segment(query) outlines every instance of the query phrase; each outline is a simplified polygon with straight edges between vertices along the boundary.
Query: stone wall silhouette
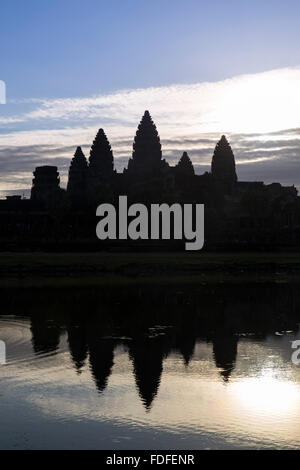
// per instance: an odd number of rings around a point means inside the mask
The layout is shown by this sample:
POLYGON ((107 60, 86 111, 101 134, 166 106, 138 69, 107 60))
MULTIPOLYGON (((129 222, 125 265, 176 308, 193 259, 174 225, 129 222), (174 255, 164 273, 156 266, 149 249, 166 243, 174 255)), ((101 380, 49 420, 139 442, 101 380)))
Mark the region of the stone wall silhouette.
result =
MULTIPOLYGON (((185 151, 175 166, 171 166, 164 160, 158 131, 150 115, 149 111, 145 111, 134 138, 132 156, 122 174, 114 171, 114 160, 112 148, 103 129, 99 130, 92 144, 88 163, 80 147, 76 149, 74 156, 70 163, 68 184, 66 190, 59 187, 59 176, 57 167, 43 166, 35 169, 30 201, 21 199, 11 198, 0 201, 0 239, 5 243, 15 240, 16 244, 30 246, 62 242, 67 248, 79 241, 84 241, 86 248, 96 245, 99 250, 115 245, 96 240, 95 229, 97 221, 95 215, 97 206, 104 202, 117 204, 119 195, 127 195, 129 203, 138 202, 148 205, 152 203, 201 203, 205 205, 205 249, 228 248, 250 249, 254 247, 271 248, 298 246, 300 241, 300 200, 295 187, 283 187, 280 183, 266 184, 262 182, 238 182, 234 153, 224 134, 217 143, 212 157, 211 172, 196 176, 192 162, 185 151)), ((159 244, 150 244, 140 240, 135 243, 127 242, 127 247, 149 245, 149 249, 157 249, 159 244)), ((163 249, 182 249, 181 244, 162 243, 163 249)), ((126 241, 119 244, 126 250, 126 241)))

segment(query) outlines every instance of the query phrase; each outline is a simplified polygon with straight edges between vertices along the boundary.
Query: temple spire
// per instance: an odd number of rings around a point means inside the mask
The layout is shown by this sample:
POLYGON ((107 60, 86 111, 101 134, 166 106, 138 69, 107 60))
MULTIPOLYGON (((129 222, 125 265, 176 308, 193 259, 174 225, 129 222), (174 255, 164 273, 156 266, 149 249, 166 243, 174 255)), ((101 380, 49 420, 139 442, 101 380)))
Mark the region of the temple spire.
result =
POLYGON ((129 171, 148 172, 160 167, 162 160, 162 153, 160 139, 155 125, 148 110, 146 110, 138 127, 133 145, 133 149, 132 158, 129 162, 128 169, 129 171))
POLYGON ((183 152, 183 154, 175 168, 176 168, 177 173, 184 176, 192 176, 195 174, 193 165, 187 153, 188 152, 183 152))
POLYGON ((80 146, 76 150, 73 158, 70 165, 69 172, 69 177, 68 181, 67 190, 70 195, 72 199, 81 199, 84 197, 86 189, 87 165, 87 161, 85 156, 80 146))
POLYGON ((97 184, 104 180, 111 178, 113 174, 114 168, 113 155, 110 144, 103 129, 99 129, 99 130, 93 142, 90 153, 89 162, 89 174, 93 182, 97 184))
POLYGON ((215 148, 212 160, 211 168, 211 172, 214 179, 226 183, 234 183, 237 181, 237 177, 235 167, 235 160, 233 152, 224 134, 221 138, 215 148))

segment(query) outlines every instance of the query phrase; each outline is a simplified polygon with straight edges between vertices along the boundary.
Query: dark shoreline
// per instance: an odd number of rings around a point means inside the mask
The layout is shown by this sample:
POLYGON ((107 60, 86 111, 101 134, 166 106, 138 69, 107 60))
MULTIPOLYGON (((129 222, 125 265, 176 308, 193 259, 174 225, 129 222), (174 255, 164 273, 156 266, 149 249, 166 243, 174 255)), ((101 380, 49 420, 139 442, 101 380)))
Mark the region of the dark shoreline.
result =
POLYGON ((256 252, 246 253, 210 253, 206 252, 190 253, 165 253, 161 252, 149 253, 132 253, 101 252, 95 253, 49 253, 43 252, 27 253, 29 252, 0 253, 0 284, 3 285, 7 282, 23 281, 37 283, 41 282, 78 283, 106 284, 115 283, 153 283, 160 282, 164 283, 217 282, 252 282, 286 282, 300 280, 300 253, 261 253, 256 252))

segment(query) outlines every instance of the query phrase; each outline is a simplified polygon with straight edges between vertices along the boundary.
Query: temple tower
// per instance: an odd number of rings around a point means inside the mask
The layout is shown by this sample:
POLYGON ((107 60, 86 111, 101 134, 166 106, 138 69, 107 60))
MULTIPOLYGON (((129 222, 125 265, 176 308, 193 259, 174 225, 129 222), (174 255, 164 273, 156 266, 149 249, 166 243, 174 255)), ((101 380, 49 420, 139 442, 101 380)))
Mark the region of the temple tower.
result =
POLYGON ((90 153, 88 173, 89 177, 89 183, 93 186, 97 186, 103 182, 109 180, 113 176, 114 170, 113 152, 112 152, 110 144, 103 129, 99 129, 99 130, 93 142, 90 153))
POLYGON ((162 160, 162 153, 160 139, 155 125, 148 111, 146 110, 138 127, 133 145, 132 159, 129 160, 128 169, 128 173, 136 173, 147 174, 161 168, 162 160))
POLYGON ((195 174, 193 165, 187 153, 188 152, 184 152, 178 163, 175 168, 176 168, 176 173, 179 175, 190 177, 194 176, 194 174, 195 174))
POLYGON ((72 200, 80 200, 84 199, 86 191, 87 179, 87 161, 82 151, 81 147, 77 147, 76 151, 70 165, 69 172, 69 176, 68 180, 67 191, 70 196, 72 200))
POLYGON ((235 167, 235 160, 233 152, 225 136, 223 134, 221 138, 215 148, 212 160, 211 171, 212 175, 215 180, 223 183, 230 184, 237 182, 237 177, 235 167))
POLYGON ((31 197, 32 200, 39 201, 47 203, 53 201, 57 195, 60 189, 59 185, 60 181, 58 170, 56 166, 41 166, 36 168, 33 173, 34 177, 32 182, 31 197))

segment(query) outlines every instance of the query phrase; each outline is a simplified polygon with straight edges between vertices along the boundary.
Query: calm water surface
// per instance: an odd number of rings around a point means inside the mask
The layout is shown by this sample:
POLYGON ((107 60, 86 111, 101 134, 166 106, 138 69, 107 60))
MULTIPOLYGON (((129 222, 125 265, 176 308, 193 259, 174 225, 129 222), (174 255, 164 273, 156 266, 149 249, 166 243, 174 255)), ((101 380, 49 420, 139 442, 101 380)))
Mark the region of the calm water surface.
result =
POLYGON ((134 288, 38 289, 6 289, 1 292, 2 308, 0 319, 0 338, 6 342, 7 364, 0 367, 0 449, 181 449, 283 449, 300 447, 300 367, 291 362, 291 342, 300 338, 298 326, 300 319, 300 290, 298 285, 223 286, 134 288))

